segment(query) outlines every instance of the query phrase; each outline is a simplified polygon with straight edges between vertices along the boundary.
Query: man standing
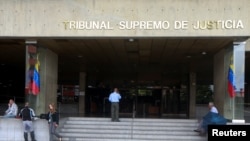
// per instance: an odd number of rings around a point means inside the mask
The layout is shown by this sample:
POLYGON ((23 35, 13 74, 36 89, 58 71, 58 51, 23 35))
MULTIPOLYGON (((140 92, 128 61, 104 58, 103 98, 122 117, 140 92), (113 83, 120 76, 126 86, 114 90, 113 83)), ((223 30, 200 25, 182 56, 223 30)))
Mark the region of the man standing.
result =
POLYGON ((119 118, 119 102, 121 98, 121 95, 119 93, 118 88, 114 88, 114 90, 109 96, 109 100, 111 103, 111 121, 119 122, 120 121, 119 118))
POLYGON ((10 98, 8 105, 8 109, 5 111, 4 118, 15 118, 17 115, 18 111, 18 107, 12 98, 11 100, 10 98))
POLYGON ((25 106, 23 109, 22 108, 19 114, 20 117, 22 118, 23 122, 24 137, 25 141, 28 141, 28 133, 30 133, 31 139, 32 141, 36 141, 34 131, 33 125, 33 121, 32 121, 35 116, 34 110, 31 108, 29 108, 29 103, 27 102, 26 101, 25 106))

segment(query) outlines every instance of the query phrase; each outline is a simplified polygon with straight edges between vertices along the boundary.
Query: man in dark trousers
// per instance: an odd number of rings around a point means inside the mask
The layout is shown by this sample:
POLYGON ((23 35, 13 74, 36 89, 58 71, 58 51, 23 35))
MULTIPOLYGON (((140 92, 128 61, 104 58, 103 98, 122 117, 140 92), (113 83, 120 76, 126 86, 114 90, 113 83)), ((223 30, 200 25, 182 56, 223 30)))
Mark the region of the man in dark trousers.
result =
POLYGON ((111 121, 119 122, 120 121, 119 118, 119 102, 121 98, 121 95, 119 93, 118 88, 114 88, 114 90, 109 96, 109 100, 111 103, 111 121))
POLYGON ((33 124, 33 121, 32 121, 35 116, 34 110, 33 109, 29 107, 29 103, 27 101, 25 104, 25 107, 22 109, 21 110, 19 114, 19 115, 22 119, 23 121, 24 137, 25 141, 28 141, 28 133, 30 133, 31 139, 32 141, 36 141, 35 136, 33 124))

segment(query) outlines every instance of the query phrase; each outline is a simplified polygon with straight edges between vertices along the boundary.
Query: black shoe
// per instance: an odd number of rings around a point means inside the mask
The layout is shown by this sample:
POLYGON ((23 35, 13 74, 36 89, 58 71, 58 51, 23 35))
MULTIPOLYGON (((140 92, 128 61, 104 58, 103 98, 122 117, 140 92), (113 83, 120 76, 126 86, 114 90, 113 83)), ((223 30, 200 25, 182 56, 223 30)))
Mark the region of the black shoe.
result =
POLYGON ((202 132, 200 130, 196 129, 192 131, 196 132, 202 132))

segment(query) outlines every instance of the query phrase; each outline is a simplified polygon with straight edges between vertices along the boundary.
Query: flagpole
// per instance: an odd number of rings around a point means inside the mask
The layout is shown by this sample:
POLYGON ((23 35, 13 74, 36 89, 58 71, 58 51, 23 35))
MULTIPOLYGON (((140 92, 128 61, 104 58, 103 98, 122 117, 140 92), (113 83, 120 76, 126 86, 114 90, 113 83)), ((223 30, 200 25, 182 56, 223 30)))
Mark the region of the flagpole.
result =
POLYGON ((232 102, 233 100, 232 104, 233 108, 232 107, 233 111, 233 119, 235 119, 235 97, 233 97, 232 102))

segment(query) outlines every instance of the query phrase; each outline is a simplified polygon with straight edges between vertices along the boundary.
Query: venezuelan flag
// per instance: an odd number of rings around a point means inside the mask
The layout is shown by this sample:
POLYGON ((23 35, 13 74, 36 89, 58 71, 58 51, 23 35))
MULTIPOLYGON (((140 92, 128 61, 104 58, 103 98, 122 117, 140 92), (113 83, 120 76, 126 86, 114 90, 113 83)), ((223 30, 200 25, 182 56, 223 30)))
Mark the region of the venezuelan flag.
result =
POLYGON ((40 91, 40 76, 39 71, 40 63, 38 59, 38 56, 37 59, 34 69, 33 74, 33 81, 32 79, 31 84, 30 88, 31 86, 31 91, 33 95, 38 95, 40 91))
POLYGON ((233 98, 235 95, 234 80, 234 67, 232 59, 231 58, 231 62, 229 67, 228 76, 228 92, 230 97, 233 98))

